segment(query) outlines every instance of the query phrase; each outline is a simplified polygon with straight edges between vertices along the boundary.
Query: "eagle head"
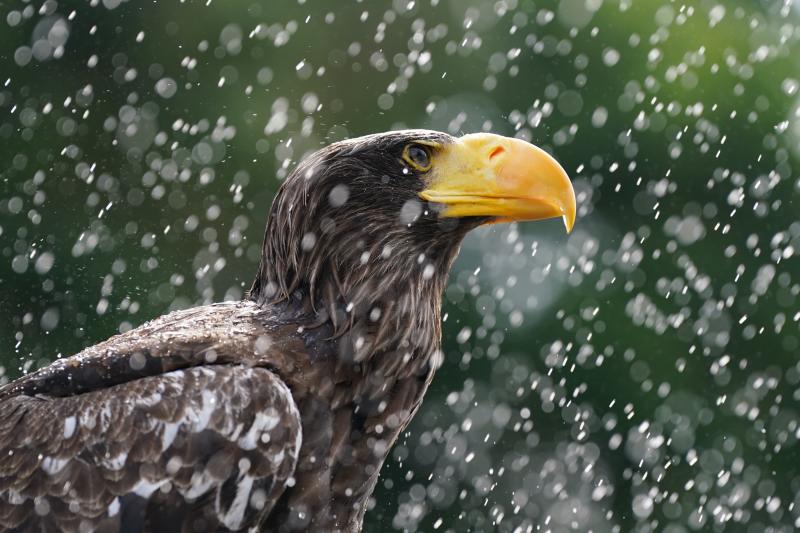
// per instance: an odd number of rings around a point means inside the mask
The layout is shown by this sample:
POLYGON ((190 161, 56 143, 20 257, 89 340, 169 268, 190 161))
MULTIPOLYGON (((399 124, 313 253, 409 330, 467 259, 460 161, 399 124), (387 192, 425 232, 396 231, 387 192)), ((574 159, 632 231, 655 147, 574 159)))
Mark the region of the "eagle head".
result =
POLYGON ((375 291, 404 282, 435 280, 442 284, 466 232, 482 224, 561 217, 569 232, 575 220, 576 204, 573 188, 563 168, 548 153, 522 140, 484 133, 465 135, 459 138, 431 130, 403 130, 354 138, 329 145, 301 161, 278 190, 268 220, 260 269, 249 296, 259 302, 286 299, 298 288, 307 292, 313 303, 326 296, 319 292, 326 286, 346 300, 351 292, 375 291))

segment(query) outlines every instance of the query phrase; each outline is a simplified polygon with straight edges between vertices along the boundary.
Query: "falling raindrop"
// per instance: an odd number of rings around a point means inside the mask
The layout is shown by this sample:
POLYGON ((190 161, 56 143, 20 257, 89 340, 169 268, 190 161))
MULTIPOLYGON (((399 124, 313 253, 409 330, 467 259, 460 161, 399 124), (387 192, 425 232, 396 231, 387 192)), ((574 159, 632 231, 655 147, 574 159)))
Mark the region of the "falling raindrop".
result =
MULTIPOLYGON (((105 0, 78 6, 56 3, 9 5, 0 19, 3 51, 0 61, 0 282, 4 293, 0 384, 169 311, 244 296, 260 259, 260 240, 272 196, 300 159, 330 142, 389 129, 426 127, 454 134, 490 131, 527 140, 553 153, 571 176, 579 206, 574 231, 566 237, 559 221, 484 226, 467 237, 444 290, 442 364, 412 424, 390 450, 365 517, 365 530, 446 531, 788 531, 800 528, 798 441, 800 437, 800 311, 799 251, 800 75, 794 60, 800 52, 800 3, 752 3, 572 0, 472 2, 349 2, 326 7, 309 2, 228 4, 223 2, 144 3, 105 0)), ((326 198, 332 210, 348 209, 360 191, 356 182, 337 184, 326 198)), ((303 236, 302 250, 311 254, 332 233, 336 222, 326 218, 303 236)), ((398 225, 413 226, 429 206, 412 200, 395 205, 398 225)), ((431 277, 432 257, 417 262, 422 276, 431 277)))

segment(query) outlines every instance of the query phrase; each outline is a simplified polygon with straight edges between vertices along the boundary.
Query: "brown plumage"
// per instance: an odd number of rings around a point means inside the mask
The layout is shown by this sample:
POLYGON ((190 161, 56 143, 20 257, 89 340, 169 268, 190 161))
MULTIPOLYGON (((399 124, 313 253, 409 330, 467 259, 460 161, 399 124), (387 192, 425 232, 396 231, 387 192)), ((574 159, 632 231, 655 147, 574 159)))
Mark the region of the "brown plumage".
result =
MULTIPOLYGON (((469 136, 458 140, 441 133, 417 130, 370 136, 329 146, 299 164, 278 192, 269 216, 260 268, 247 300, 176 311, 0 388, 0 530, 41 531, 206 531, 256 528, 267 531, 358 531, 381 467, 393 443, 414 415, 440 361, 440 306, 446 277, 465 232, 497 217, 520 219, 563 215, 569 227, 574 216, 573 192, 544 206, 539 197, 526 199, 526 214, 520 214, 518 196, 508 193, 517 207, 499 206, 496 191, 479 198, 453 184, 452 173, 470 175, 470 153, 501 182, 519 165, 516 156, 496 165, 497 145, 511 154, 518 149, 549 164, 553 161, 501 136, 469 136)), ((564 172, 556 165, 542 175, 563 188, 564 172)))

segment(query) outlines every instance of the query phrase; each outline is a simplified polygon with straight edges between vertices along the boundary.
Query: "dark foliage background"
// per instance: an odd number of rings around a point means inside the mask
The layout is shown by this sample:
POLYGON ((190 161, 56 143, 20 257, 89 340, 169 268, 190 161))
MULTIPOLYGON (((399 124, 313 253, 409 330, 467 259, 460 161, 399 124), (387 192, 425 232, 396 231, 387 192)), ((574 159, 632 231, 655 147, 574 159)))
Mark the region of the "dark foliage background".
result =
POLYGON ((266 1, 16 1, 0 1, 0 383, 176 308, 241 297, 254 273, 267 210, 277 185, 303 155, 337 139, 395 128, 426 127, 457 133, 485 130, 521 137, 552 150, 574 178, 580 217, 569 237, 556 222, 485 228, 467 239, 446 293, 445 362, 418 416, 385 465, 365 530, 789 531, 800 526, 798 307, 800 238, 798 161, 800 62, 798 3, 790 1, 549 0, 266 1))

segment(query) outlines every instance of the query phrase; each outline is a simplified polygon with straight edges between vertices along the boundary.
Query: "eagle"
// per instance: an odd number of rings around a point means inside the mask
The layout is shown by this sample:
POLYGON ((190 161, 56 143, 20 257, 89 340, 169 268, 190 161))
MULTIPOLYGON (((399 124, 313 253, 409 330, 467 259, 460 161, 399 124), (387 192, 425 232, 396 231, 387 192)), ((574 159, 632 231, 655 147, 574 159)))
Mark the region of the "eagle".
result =
POLYGON ((549 153, 522 140, 482 132, 458 137, 429 130, 402 130, 335 142, 303 159, 280 186, 268 215, 260 263, 254 282, 243 301, 218 303, 169 313, 0 387, 0 530, 48 532, 119 531, 205 532, 210 531, 360 531, 369 497, 391 447, 417 411, 437 368, 442 364, 440 311, 447 276, 466 232, 484 224, 561 217, 569 232, 576 216, 576 197, 566 172, 549 153))

